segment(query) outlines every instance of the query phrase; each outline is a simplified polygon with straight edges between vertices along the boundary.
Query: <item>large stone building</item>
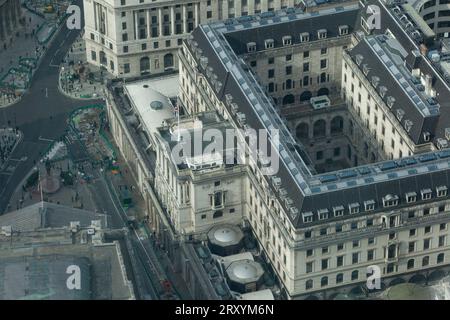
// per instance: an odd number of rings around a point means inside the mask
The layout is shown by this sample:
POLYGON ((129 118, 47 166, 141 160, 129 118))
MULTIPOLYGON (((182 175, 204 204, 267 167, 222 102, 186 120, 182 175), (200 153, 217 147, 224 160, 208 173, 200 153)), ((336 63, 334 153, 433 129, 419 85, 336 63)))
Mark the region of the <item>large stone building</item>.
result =
POLYGON ((450 15, 450 1, 446 0, 409 0, 410 8, 416 11, 415 15, 421 16, 430 29, 440 37, 449 37, 450 27, 450 23, 449 19, 450 15))
MULTIPOLYGON (((110 88, 107 103, 112 132, 122 152, 131 165, 136 179, 149 204, 149 213, 163 234, 181 235, 181 240, 204 239, 206 230, 217 223, 231 223, 249 226, 261 249, 261 254, 274 270, 285 298, 331 298, 341 292, 369 292, 366 283, 368 266, 380 267, 382 287, 403 282, 432 282, 449 271, 450 244, 448 240, 450 202, 447 190, 450 185, 450 172, 448 144, 450 137, 448 114, 450 89, 439 67, 429 59, 429 51, 440 55, 440 46, 420 17, 408 15, 409 8, 398 2, 371 1, 306 13, 293 8, 198 26, 184 42, 179 54, 179 99, 176 108, 153 95, 146 98, 133 96, 130 83, 124 88, 118 83, 110 88), (189 167, 193 162, 187 154, 181 164, 174 162, 169 152, 177 145, 173 129, 184 124, 189 128, 203 128, 200 123, 213 127, 231 127, 245 133, 252 129, 270 132, 277 128, 280 135, 268 134, 280 167, 270 170, 272 164, 265 153, 240 155, 241 164, 230 167, 243 172, 224 175, 227 169, 224 165, 189 167), (221 210, 223 215, 216 215, 215 194, 228 186, 233 190, 226 190, 231 197, 220 198, 221 208, 236 208, 238 220, 230 210, 221 210), (371 10, 367 10, 368 5, 377 5, 381 16, 380 29, 371 29, 371 10), (168 111, 182 108, 187 115, 178 120, 168 111), (151 108, 154 101, 161 101, 161 108, 151 108), (136 103, 139 99, 144 101, 140 108, 136 103)), ((249 146, 245 135, 238 135, 238 146, 249 146)), ((143 88, 150 89, 146 83, 136 83, 143 88)))
POLYGON ((121 0, 84 0, 85 22, 85 36, 87 60, 94 65, 103 66, 112 74, 121 77, 133 77, 148 74, 154 74, 178 68, 177 52, 185 38, 201 23, 207 23, 213 21, 249 15, 286 8, 295 4, 295 0, 200 0, 188 2, 178 1, 121 0))
POLYGON ((0 0, 0 45, 11 41, 11 37, 14 35, 18 28, 21 17, 21 8, 19 0, 0 0))

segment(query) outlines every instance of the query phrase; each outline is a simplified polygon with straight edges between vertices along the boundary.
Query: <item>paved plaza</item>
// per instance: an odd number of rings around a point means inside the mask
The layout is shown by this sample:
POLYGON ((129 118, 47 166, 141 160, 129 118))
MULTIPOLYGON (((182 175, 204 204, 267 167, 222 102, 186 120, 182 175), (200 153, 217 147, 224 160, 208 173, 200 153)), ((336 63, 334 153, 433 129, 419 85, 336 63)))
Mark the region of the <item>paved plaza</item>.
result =
POLYGON ((88 64, 86 60, 85 42, 80 36, 73 44, 64 61, 60 70, 59 86, 61 91, 68 96, 77 99, 90 99, 103 97, 104 85, 111 76, 107 71, 102 68, 88 64))

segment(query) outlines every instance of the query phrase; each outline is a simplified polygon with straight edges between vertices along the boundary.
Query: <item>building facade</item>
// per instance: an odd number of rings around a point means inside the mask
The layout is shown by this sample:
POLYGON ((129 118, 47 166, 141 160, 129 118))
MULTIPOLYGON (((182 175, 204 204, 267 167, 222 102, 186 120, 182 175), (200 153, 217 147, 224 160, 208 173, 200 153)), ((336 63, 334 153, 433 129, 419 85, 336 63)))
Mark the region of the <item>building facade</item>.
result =
MULTIPOLYGON (((335 10, 332 18, 325 11, 315 15, 280 12, 270 18, 289 16, 285 23, 266 24, 261 16, 255 17, 251 26, 237 22, 231 26, 216 24, 200 26, 186 42, 180 54, 180 99, 188 112, 212 108, 237 127, 263 128, 278 127, 282 133, 279 171, 270 177, 262 175, 260 162, 249 163, 247 197, 244 214, 268 260, 276 272, 288 298, 328 298, 339 292, 365 290, 367 267, 374 265, 380 267, 383 286, 409 281, 424 282, 435 278, 448 267, 448 208, 447 151, 436 151, 445 149, 447 136, 445 115, 437 109, 447 107, 448 85, 419 50, 428 33, 413 22, 414 30, 406 30, 397 14, 393 15, 395 5, 375 2, 381 9, 383 25, 380 31, 365 30, 366 17, 358 18, 357 13, 367 9, 350 6, 335 10), (302 101, 301 96, 306 89, 301 86, 303 60, 296 60, 291 84, 296 81, 291 97, 280 103, 274 92, 277 87, 283 100, 286 95, 286 66, 290 52, 316 46, 315 60, 326 52, 320 44, 326 37, 329 52, 338 52, 334 61, 339 61, 339 71, 331 69, 330 80, 339 83, 337 90, 348 107, 350 122, 344 124, 349 132, 356 129, 360 144, 367 142, 366 147, 358 147, 365 164, 387 159, 399 159, 403 161, 386 161, 357 167, 320 175, 312 172, 293 136, 297 131, 287 132, 286 121, 277 117, 283 107, 302 101), (273 53, 283 63, 273 68, 277 83, 269 84, 269 58, 273 53), (339 43, 346 48, 333 48, 331 43, 339 43), (247 59, 249 53, 262 59, 247 59), (427 161, 437 161, 430 167, 427 161), (405 69, 399 68, 407 60, 405 69)), ((316 67, 309 78, 317 87, 309 91, 316 96, 320 93, 322 67, 316 67)))
POLYGON ((260 256, 270 265, 277 277, 282 296, 289 299, 332 298, 340 293, 372 294, 366 285, 368 268, 379 267, 382 287, 405 282, 425 283, 436 280, 449 272, 450 172, 448 141, 450 137, 446 108, 450 108, 450 86, 430 61, 427 52, 439 48, 424 25, 408 14, 409 9, 383 1, 371 1, 307 13, 293 8, 199 26, 182 43, 178 58, 179 82, 178 109, 183 109, 187 115, 178 121, 173 113, 164 120, 150 109, 154 100, 146 98, 142 108, 138 107, 128 89, 122 90, 120 85, 110 88, 107 100, 111 131, 125 159, 129 162, 140 190, 149 205, 149 214, 164 234, 181 235, 180 240, 202 239, 209 228, 221 222, 249 226, 258 243, 260 256), (253 129, 269 132, 278 128, 279 144, 271 134, 267 140, 280 163, 276 168, 268 153, 258 152, 256 157, 246 153, 240 155, 241 165, 224 166, 203 159, 199 162, 184 155, 182 163, 174 161, 172 152, 182 139, 174 140, 174 127, 189 128, 235 129, 240 147, 249 145, 244 133, 253 129), (380 7, 381 29, 370 29, 367 6, 372 4, 380 7))
POLYGON ((102 66, 109 72, 118 77, 134 77, 149 74, 161 73, 178 68, 177 52, 185 38, 201 23, 205 23, 269 11, 277 10, 295 5, 295 0, 229 0, 171 1, 129 0, 84 0, 86 53, 88 62, 98 66, 102 66))

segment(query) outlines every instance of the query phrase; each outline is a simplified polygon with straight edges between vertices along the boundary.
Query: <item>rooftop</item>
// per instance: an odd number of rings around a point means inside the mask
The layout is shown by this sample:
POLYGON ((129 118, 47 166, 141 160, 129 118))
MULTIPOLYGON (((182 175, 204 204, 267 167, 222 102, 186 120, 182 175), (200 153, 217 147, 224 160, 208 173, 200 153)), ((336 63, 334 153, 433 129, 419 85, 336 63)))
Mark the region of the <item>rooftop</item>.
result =
POLYGON ((131 103, 135 108, 149 133, 154 133, 158 127, 162 126, 165 120, 174 117, 174 108, 169 98, 157 90, 150 86, 147 80, 146 82, 138 82, 125 85, 124 89, 131 103))
MULTIPOLYGON (((450 164, 447 150, 407 158, 397 161, 389 161, 316 176, 309 170, 299 152, 300 147, 295 141, 273 106, 272 100, 261 86, 240 56, 248 52, 248 44, 257 51, 286 46, 283 37, 289 36, 291 40, 287 45, 300 44, 302 32, 308 33, 311 41, 318 41, 319 33, 326 34, 326 39, 337 39, 348 34, 340 32, 342 26, 348 26, 348 33, 358 30, 360 10, 358 6, 353 5, 309 13, 300 13, 294 10, 284 10, 200 26, 187 41, 187 46, 218 96, 222 96, 230 114, 243 113, 247 121, 241 126, 256 129, 266 129, 269 133, 274 129, 280 129, 280 144, 278 148, 280 167, 275 176, 268 177, 272 192, 277 195, 295 227, 301 227, 317 223, 325 217, 326 221, 343 219, 356 205, 365 209, 360 211, 375 212, 384 208, 391 198, 400 198, 396 205, 406 202, 404 193, 413 192, 419 195, 430 190, 437 197, 441 187, 450 185, 450 164), (343 214, 328 215, 328 212, 340 211, 341 206, 343 214), (267 39, 271 45, 266 47, 267 39), (233 111, 235 104, 239 108, 233 111)), ((380 38, 370 37, 360 42, 354 50, 368 58, 382 52, 381 58, 370 58, 369 64, 374 62, 373 72, 387 68, 388 73, 380 75, 380 80, 391 79, 386 84, 387 94, 395 92, 395 101, 408 112, 404 118, 414 116, 417 131, 410 131, 418 138, 424 130, 435 133, 436 137, 445 136, 445 128, 450 122, 445 111, 450 105, 450 89, 426 58, 420 54, 419 46, 424 34, 406 29, 392 11, 382 3, 375 1, 382 9, 382 28, 375 33, 382 34, 388 29, 395 35, 396 40, 380 42, 380 38), (441 113, 436 105, 431 105, 400 61, 410 64, 416 63, 422 72, 432 76, 433 86, 437 93, 436 100, 440 107, 441 113)), ((431 198, 419 197, 417 201, 425 201, 431 198)), ((273 136, 269 134, 271 142, 274 145, 273 136)))

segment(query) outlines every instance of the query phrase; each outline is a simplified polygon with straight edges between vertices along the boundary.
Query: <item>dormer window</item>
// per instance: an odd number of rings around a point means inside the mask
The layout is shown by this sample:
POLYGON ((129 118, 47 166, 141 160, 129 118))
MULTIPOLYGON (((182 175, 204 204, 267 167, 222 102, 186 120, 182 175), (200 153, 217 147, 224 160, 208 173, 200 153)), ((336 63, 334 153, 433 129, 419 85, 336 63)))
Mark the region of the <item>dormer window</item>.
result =
POLYGON ((413 123, 412 121, 407 119, 406 121, 405 119, 405 129, 407 132, 411 132, 410 131, 412 127, 413 123))
POLYGON ((319 209, 318 212, 318 216, 319 220, 323 220, 328 218, 328 213, 329 213, 328 209, 319 209))
POLYGON ((247 52, 251 53, 252 52, 256 52, 256 43, 254 42, 251 42, 247 43, 247 52))
POLYGON ((300 34, 300 42, 309 42, 310 37, 308 32, 304 32, 300 34))
POLYGON ((399 199, 397 195, 396 195, 389 194, 384 197, 383 198, 383 206, 385 207, 389 207, 398 205, 398 201, 399 199))
POLYGON ((359 213, 360 207, 359 203, 353 203, 349 204, 349 210, 350 214, 354 214, 359 213))
POLYGON ((380 78, 376 76, 372 76, 372 81, 371 81, 373 86, 376 88, 378 86, 380 79, 380 78))
POLYGON ((290 36, 285 36, 282 38, 283 44, 283 46, 287 46, 292 44, 292 37, 290 36))
POLYGON ((423 132, 423 137, 425 142, 429 142, 431 137, 431 134, 428 132, 423 132))
POLYGON ((445 186, 438 186, 436 189, 437 197, 442 197, 447 196, 447 192, 448 188, 445 186))
POLYGON ((368 200, 364 202, 365 211, 373 211, 375 208, 375 201, 373 200, 368 200))
POLYGON ((387 91, 387 88, 384 86, 380 86, 379 91, 381 97, 383 98, 385 95, 387 91))
POLYGON ((321 29, 317 31, 318 35, 318 39, 326 39, 327 37, 327 30, 325 29, 321 29))
POLYGON ((422 189, 421 192, 422 200, 427 200, 431 199, 432 190, 428 188, 426 189, 422 189))
POLYGON ((340 205, 342 206, 339 206, 333 207, 334 216, 336 217, 341 216, 343 216, 344 212, 344 206, 340 205))
POLYGON ((387 104, 389 108, 392 108, 395 102, 395 98, 391 96, 388 96, 387 99, 387 104))
POLYGON ((370 69, 367 64, 363 64, 363 72, 365 76, 367 76, 370 70, 370 69))
POLYGON ((309 212, 306 212, 302 213, 303 222, 305 223, 309 223, 313 222, 313 214, 310 210, 309 212))
POLYGON ((341 25, 338 27, 339 33, 340 36, 347 35, 348 33, 348 29, 349 31, 348 25, 341 25))
POLYGON ((417 193, 415 192, 409 192, 405 194, 406 198, 406 202, 409 203, 416 202, 417 200, 417 193))
POLYGON ((363 56, 361 54, 357 54, 355 57, 356 63, 359 67, 360 66, 363 60, 363 56))
POLYGON ((397 113, 397 118, 400 122, 402 120, 405 114, 405 111, 402 109, 397 109, 396 115, 397 113))
POLYGON ((266 49, 270 49, 274 47, 274 40, 272 39, 269 39, 265 40, 265 47, 266 49))

